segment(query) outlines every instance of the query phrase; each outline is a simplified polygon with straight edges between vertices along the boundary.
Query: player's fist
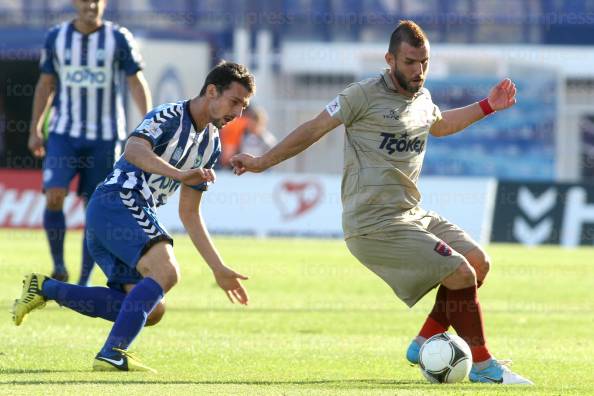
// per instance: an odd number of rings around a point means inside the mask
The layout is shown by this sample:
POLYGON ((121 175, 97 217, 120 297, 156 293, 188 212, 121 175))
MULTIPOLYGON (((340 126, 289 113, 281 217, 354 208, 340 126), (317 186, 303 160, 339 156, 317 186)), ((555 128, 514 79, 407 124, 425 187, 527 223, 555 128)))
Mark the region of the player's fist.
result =
POLYGON ((489 94, 488 99, 489 104, 494 111, 504 110, 512 106, 516 103, 516 87, 514 83, 508 77, 492 88, 489 94))
POLYGON ((211 169, 197 168, 180 171, 179 181, 180 181, 187 185, 196 185, 205 182, 209 182, 214 183, 216 179, 215 171, 211 169))
POLYGON ((41 158, 45 155, 44 142, 43 138, 42 133, 38 131, 32 130, 30 133, 28 141, 28 147, 32 154, 37 158, 41 158))
POLYGON ((261 164, 260 157, 254 157, 253 155, 242 153, 235 155, 231 158, 231 164, 236 175, 240 175, 248 171, 257 173, 261 172, 266 169, 261 164))

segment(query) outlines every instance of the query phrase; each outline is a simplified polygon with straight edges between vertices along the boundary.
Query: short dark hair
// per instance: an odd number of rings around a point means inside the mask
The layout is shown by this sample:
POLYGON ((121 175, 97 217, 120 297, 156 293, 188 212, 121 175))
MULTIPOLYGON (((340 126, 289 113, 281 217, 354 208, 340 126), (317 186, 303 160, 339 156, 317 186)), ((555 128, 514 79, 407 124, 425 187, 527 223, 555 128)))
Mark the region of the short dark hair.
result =
POLYGON ((206 78, 203 86, 200 92, 200 96, 203 96, 206 92, 208 85, 213 84, 216 86, 218 92, 221 93, 227 89, 228 89, 232 82, 236 82, 244 86, 252 95, 255 91, 255 82, 254 77, 245 66, 237 63, 229 62, 223 60, 216 65, 213 69, 211 69, 206 78))
POLYGON ((390 39, 389 48, 388 50, 391 54, 396 55, 401 43, 405 42, 417 48, 421 47, 429 41, 423 29, 414 22, 410 20, 401 20, 391 35, 390 39))

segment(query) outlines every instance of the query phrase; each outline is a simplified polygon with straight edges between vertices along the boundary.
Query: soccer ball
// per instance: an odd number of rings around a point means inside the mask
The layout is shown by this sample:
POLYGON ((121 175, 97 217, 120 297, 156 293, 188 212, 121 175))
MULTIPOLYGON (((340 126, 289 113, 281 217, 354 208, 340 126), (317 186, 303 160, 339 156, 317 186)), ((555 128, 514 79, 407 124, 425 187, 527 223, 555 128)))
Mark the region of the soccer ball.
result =
POLYGON ((441 333, 429 338, 422 346, 420 350, 419 363, 421 371, 424 376, 429 382, 436 383, 454 383, 462 381, 470 372, 472 364, 472 357, 470 347, 463 339, 456 335, 445 333, 441 333))

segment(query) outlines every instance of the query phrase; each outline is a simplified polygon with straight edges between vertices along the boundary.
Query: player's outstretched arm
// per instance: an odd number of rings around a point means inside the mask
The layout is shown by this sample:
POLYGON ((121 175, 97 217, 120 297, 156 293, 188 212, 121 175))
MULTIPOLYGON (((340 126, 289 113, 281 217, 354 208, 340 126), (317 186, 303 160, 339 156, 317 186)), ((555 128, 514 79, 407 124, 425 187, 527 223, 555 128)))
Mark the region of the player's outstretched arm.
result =
POLYGON ((212 270, 217 283, 225 293, 231 302, 237 302, 246 306, 249 299, 246 291, 239 280, 247 280, 247 277, 236 272, 224 265, 223 261, 214 244, 202 219, 200 212, 200 205, 202 192, 182 184, 180 193, 179 212, 179 216, 193 243, 203 258, 212 270))
POLYGON ((152 149, 151 144, 146 140, 142 138, 131 136, 126 143, 124 154, 125 159, 134 165, 147 172, 162 175, 182 182, 190 185, 194 185, 203 182, 214 182, 216 178, 214 171, 211 169, 196 168, 187 170, 180 170, 174 167, 155 154, 152 149))
POLYGON ((46 112, 54 95, 56 86, 56 77, 52 74, 42 73, 36 85, 33 103, 33 107, 28 144, 28 148, 32 152, 34 156, 39 158, 45 156, 44 142, 42 130, 43 119, 46 112))
POLYGON ((146 114, 152 107, 152 101, 151 94, 148 82, 146 80, 142 71, 138 71, 137 73, 127 77, 128 88, 135 103, 139 111, 142 115, 146 114))
POLYGON ((251 155, 243 153, 233 156, 231 161, 234 171, 238 176, 248 171, 253 172, 261 172, 277 164, 302 152, 329 132, 341 124, 341 121, 330 116, 328 112, 324 110, 315 118, 300 125, 275 146, 266 153, 260 157, 255 157, 251 155))
POLYGON ((489 95, 483 103, 477 102, 465 107, 449 110, 442 113, 443 118, 432 126, 430 131, 432 135, 439 137, 450 135, 460 131, 494 111, 499 111, 504 110, 512 106, 516 103, 516 85, 509 79, 504 79, 491 89, 489 95))

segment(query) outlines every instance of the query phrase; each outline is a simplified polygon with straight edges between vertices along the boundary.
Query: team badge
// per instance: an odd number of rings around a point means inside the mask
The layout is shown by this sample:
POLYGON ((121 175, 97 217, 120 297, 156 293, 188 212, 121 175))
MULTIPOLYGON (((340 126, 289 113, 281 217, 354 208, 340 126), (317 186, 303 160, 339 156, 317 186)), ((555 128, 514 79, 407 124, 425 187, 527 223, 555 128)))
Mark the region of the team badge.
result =
POLYGON ((435 245, 434 249, 437 253, 445 257, 451 256, 452 254, 452 250, 445 242, 441 241, 440 241, 435 245))

